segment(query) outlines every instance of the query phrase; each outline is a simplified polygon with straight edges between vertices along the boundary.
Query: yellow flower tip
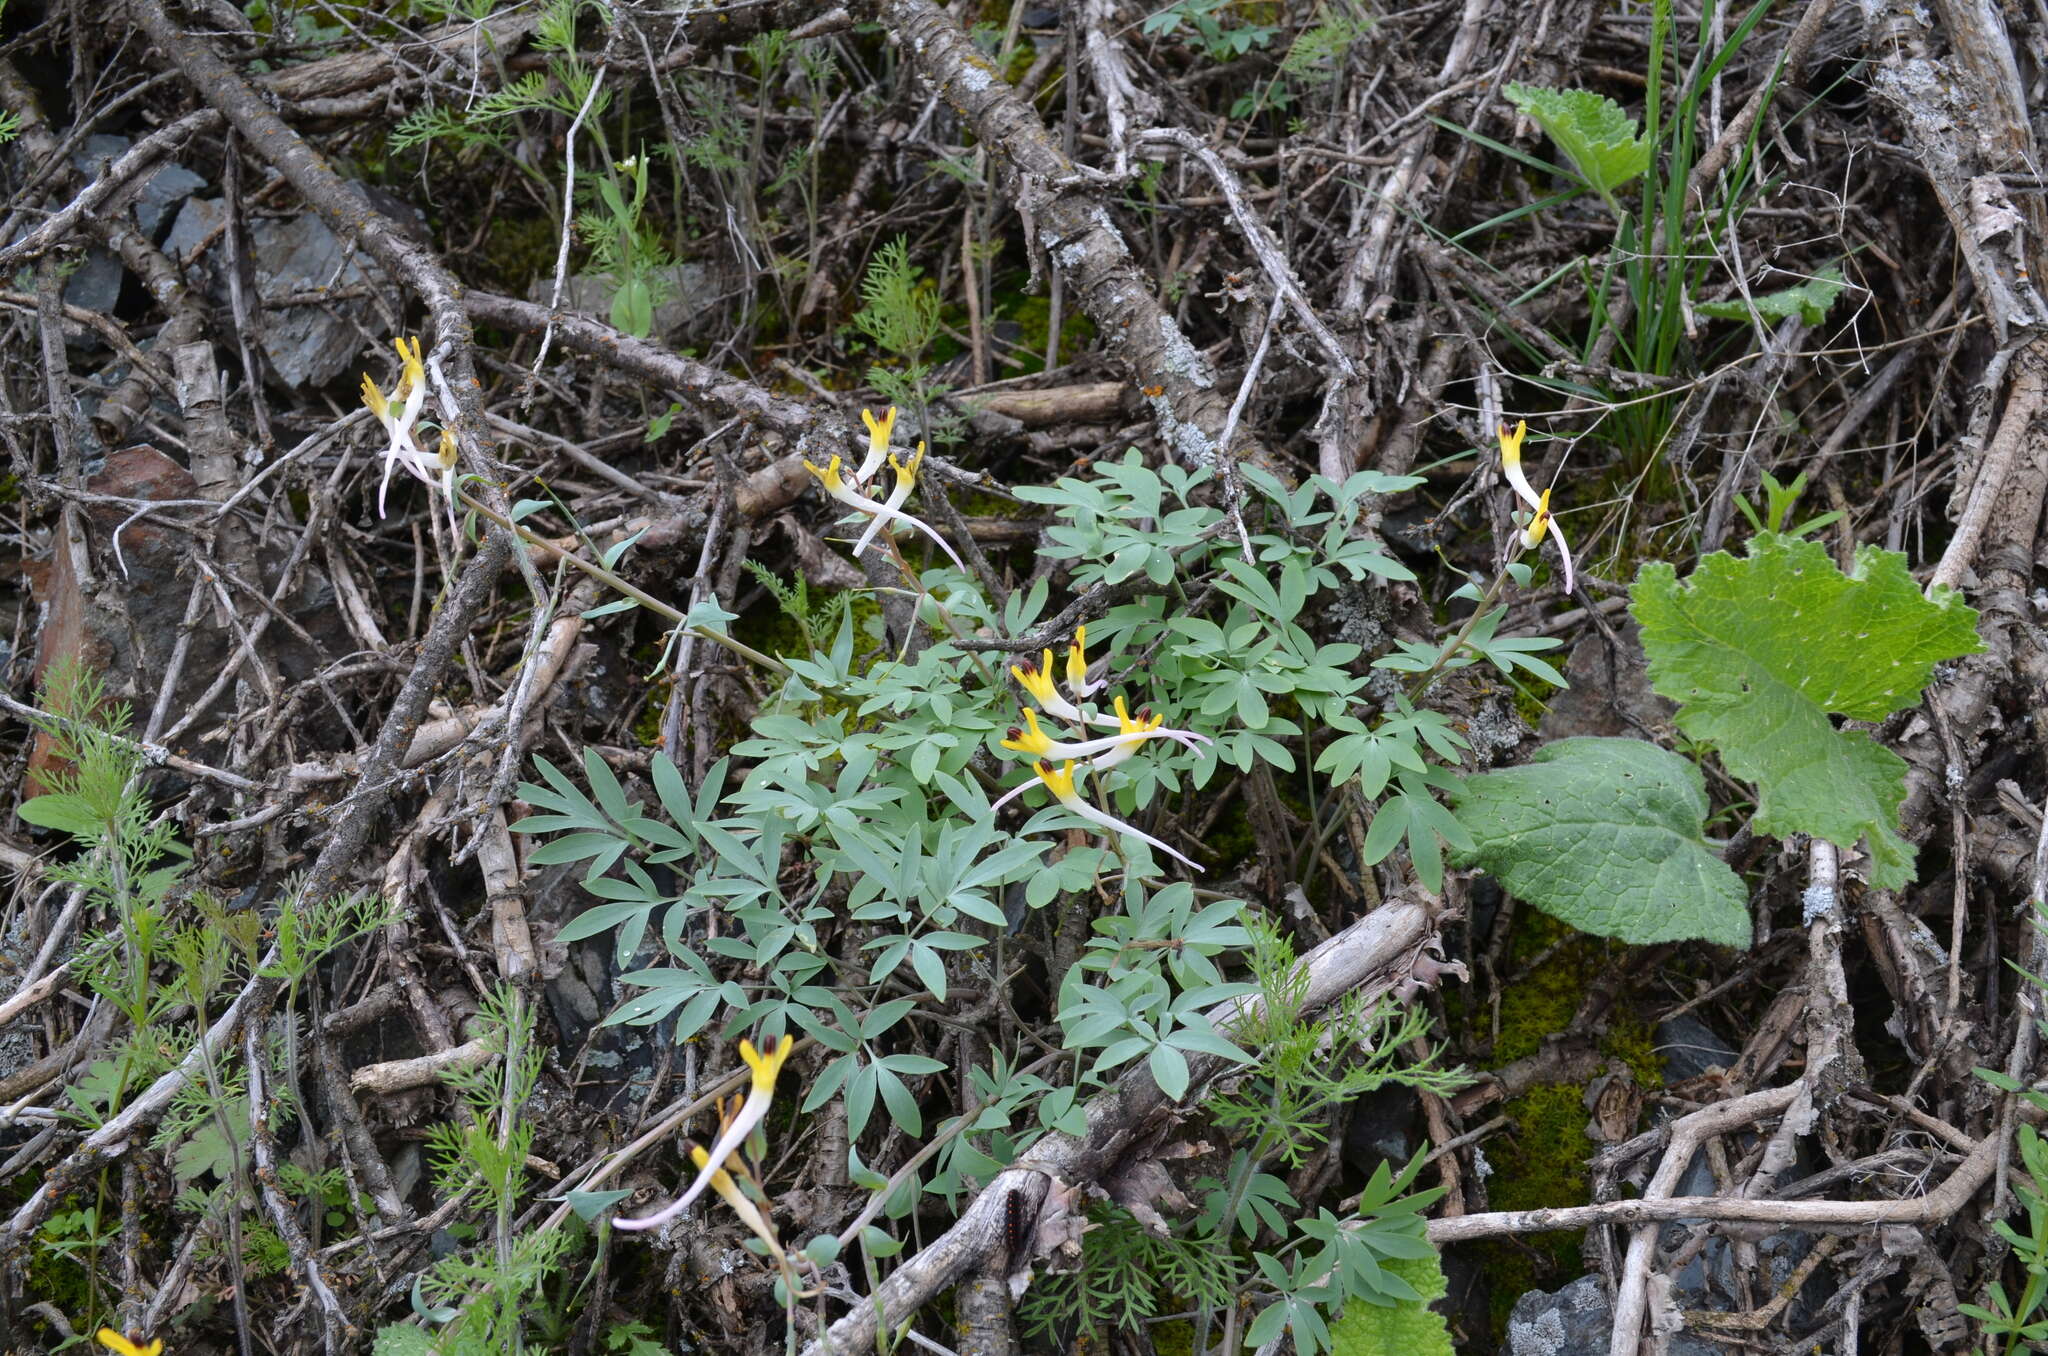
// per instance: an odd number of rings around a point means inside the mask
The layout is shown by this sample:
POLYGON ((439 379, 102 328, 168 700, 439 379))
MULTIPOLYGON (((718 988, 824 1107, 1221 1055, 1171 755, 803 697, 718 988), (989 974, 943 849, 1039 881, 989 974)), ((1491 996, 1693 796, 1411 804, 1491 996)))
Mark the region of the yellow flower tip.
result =
POLYGON ((1074 639, 1069 646, 1067 660, 1067 675, 1069 683, 1076 691, 1077 695, 1085 695, 1087 690, 1086 629, 1083 625, 1076 628, 1074 639))
POLYGON ((835 454, 830 460, 827 466, 822 469, 806 460, 803 464, 806 470, 818 479, 829 493, 837 492, 842 483, 840 471, 843 459, 835 454))
POLYGON ((1011 726, 1007 738, 1000 743, 1003 748, 1037 757, 1041 757, 1052 749, 1052 741, 1044 733, 1037 722, 1035 712, 1027 708, 1021 713, 1028 731, 1011 726))
POLYGON ((899 484, 914 485, 916 475, 926 451, 926 443, 921 440, 917 445, 916 450, 907 464, 890 455, 889 463, 899 476, 899 484))
POLYGON ((1518 422, 1512 434, 1503 422, 1498 428, 1498 436, 1501 454, 1504 463, 1511 466, 1519 464, 1522 444, 1527 430, 1526 420, 1518 422))
POLYGON ((1057 772, 1049 762, 1042 761, 1036 764, 1034 769, 1041 781, 1057 799, 1066 800, 1076 797, 1074 778, 1075 762, 1069 759, 1057 772))
POLYGON ((159 1356, 163 1348, 162 1339, 154 1339, 145 1346, 135 1343, 124 1335, 110 1328, 102 1327, 95 1336, 101 1344, 121 1356, 159 1356))
POLYGON ((863 422, 870 434, 870 450, 876 452, 883 451, 889 446, 898 412, 892 404, 879 419, 865 407, 861 412, 863 422))
POLYGON ((778 1045, 765 1054, 759 1053, 750 1041, 742 1040, 739 1048, 742 1057, 754 1071, 753 1085, 756 1090, 771 1092, 780 1069, 792 1052, 795 1044, 793 1035, 785 1034, 778 1045))
POLYGON ((1048 647, 1043 653, 1043 663, 1027 658, 1019 664, 1011 667, 1011 674, 1030 696, 1042 706, 1055 697, 1054 683, 1051 664, 1051 651, 1048 647))
POLYGON ((1525 544, 1532 549, 1541 543, 1550 525, 1552 515, 1549 506, 1551 491, 1546 488, 1541 494, 1538 506, 1525 531, 1525 544))
POLYGON ((1119 723, 1120 733, 1127 736, 1148 733, 1163 726, 1164 716, 1151 713, 1149 709, 1142 709, 1135 719, 1128 712, 1124 698, 1120 695, 1114 699, 1115 713, 1119 723))
POLYGON ((365 404, 380 421, 389 417, 389 402, 369 374, 365 373, 362 379, 362 395, 365 404))
POLYGON ((445 471, 454 471, 458 461, 458 444, 452 428, 444 427, 441 431, 437 455, 440 467, 445 471))

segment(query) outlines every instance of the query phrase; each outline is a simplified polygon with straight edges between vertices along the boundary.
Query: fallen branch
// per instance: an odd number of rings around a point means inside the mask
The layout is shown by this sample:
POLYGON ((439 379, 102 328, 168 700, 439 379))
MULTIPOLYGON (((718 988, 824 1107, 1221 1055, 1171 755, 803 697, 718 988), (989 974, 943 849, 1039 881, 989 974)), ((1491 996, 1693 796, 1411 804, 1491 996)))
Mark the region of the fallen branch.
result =
MULTIPOLYGON (((1080 1187, 1100 1180, 1177 1110, 1145 1070, 1138 1067, 1092 1101, 1087 1109, 1088 1131, 1083 1137, 1054 1132, 1037 1141, 1013 1167, 995 1177, 946 1233, 900 1265, 877 1290, 805 1349, 804 1356, 863 1356, 875 1343, 878 1310, 898 1323, 974 1270, 1003 1236, 1008 1195, 1012 1190, 1027 1191, 1037 1200, 1045 1179, 1080 1187)), ((1301 1013, 1313 1015, 1348 993, 1361 992, 1368 1003, 1397 987, 1434 934, 1430 912, 1419 903, 1391 901, 1319 946, 1299 963, 1308 971, 1301 1013)), ((1192 1081, 1185 1099, 1198 1100, 1205 1085, 1232 1064, 1210 1055, 1190 1061, 1192 1081)), ((1211 1016, 1227 1031, 1247 1014, 1227 1004, 1211 1016)))

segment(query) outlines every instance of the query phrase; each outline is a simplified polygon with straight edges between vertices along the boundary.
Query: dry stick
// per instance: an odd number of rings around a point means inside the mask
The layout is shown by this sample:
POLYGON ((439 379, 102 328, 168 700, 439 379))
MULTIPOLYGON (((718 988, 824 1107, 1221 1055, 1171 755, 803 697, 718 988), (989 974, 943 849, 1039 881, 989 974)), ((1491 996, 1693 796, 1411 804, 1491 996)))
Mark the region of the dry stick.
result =
POLYGON ((586 96, 566 131, 564 152, 565 174, 562 226, 549 305, 550 322, 544 329, 532 369, 535 375, 543 371, 554 333, 552 320, 561 310, 576 212, 574 200, 576 135, 597 99, 607 71, 606 61, 601 60, 591 75, 586 96))
POLYGON ((295 1207, 282 1195, 269 1123, 271 1104, 265 1092, 266 1059, 258 1023, 252 1020, 243 1033, 245 1069, 248 1080, 253 1175, 276 1232, 285 1245, 293 1268, 298 1271, 322 1312, 324 1344, 329 1352, 335 1351, 337 1334, 351 1339, 358 1333, 323 1276, 321 1265, 299 1223, 295 1207))
POLYGON ((438 346, 449 346, 453 380, 448 383, 460 413, 457 431, 477 465, 488 465, 480 440, 485 429, 478 379, 470 347, 472 331, 456 282, 427 247, 403 234, 283 121, 249 83, 197 39, 181 30, 167 15, 160 0, 129 0, 128 9, 162 54, 179 68, 202 97, 219 110, 255 153, 271 164, 342 239, 358 237, 366 250, 391 273, 419 291, 433 315, 438 346))
MULTIPOLYGON (((1087 1134, 1078 1137, 1055 1131, 1037 1142, 1014 1167, 996 1176, 947 1232, 900 1265, 870 1297, 834 1323, 805 1349, 804 1356, 863 1356, 875 1343, 879 1313, 898 1323, 975 1269, 1002 1239, 1006 1202, 1011 1189, 1037 1194, 1041 1177, 1080 1186, 1098 1181, 1134 1150, 1174 1106, 1143 1069, 1134 1069, 1089 1104, 1087 1134)), ((1413 902, 1391 901, 1318 947, 1300 962, 1308 978, 1301 1011, 1309 1015, 1357 989, 1370 1001, 1403 978, 1434 930, 1427 908, 1413 902)), ((1198 1099, 1204 1086, 1227 1066, 1220 1058, 1201 1057, 1191 1061, 1190 1097, 1198 1099)), ((1237 1024, 1241 1010, 1234 1002, 1211 1011, 1211 1019, 1228 1028, 1237 1024)))
MULTIPOLYGON (((1085 187, 1087 176, 1060 148, 1032 106, 997 75, 957 21, 931 0, 882 0, 880 16, 894 32, 910 60, 973 129, 979 142, 987 148, 1017 208, 1034 226, 1037 239, 1114 356, 1125 364, 1146 398, 1158 434, 1177 462, 1206 468, 1228 453, 1219 443, 1228 408, 1209 363, 1159 300, 1099 197, 1085 187)), ((1248 455, 1262 462, 1271 458, 1257 446, 1248 455)))
POLYGON ((1962 518, 1928 583, 1930 595, 1936 587, 1957 587, 1972 565, 2006 481, 2022 447, 2032 438, 2034 427, 2048 401, 2048 382, 2044 382, 2043 365, 2048 359, 2048 347, 2038 338, 2029 340, 2017 355, 2016 370, 2002 418, 1981 466, 1962 518))
POLYGON ((1246 199, 1241 182, 1219 153, 1181 128, 1159 128, 1139 136, 1139 144, 1170 144, 1178 147, 1202 164, 1219 186, 1242 235, 1275 288, 1342 377, 1347 380, 1356 375, 1356 368, 1339 340, 1316 313, 1277 238, 1246 199))
MULTIPOLYGON (((396 788, 392 776, 424 714, 439 677, 492 592, 508 549, 504 537, 495 535, 483 544, 434 619, 371 751, 364 759, 356 792, 341 804, 336 822, 302 886, 302 897, 321 900, 341 892, 344 880, 369 835, 370 828, 396 788)), ((208 1060, 231 1048, 245 1016, 274 999, 278 980, 260 977, 251 980, 181 1061, 80 1143, 0 1228, 0 1265, 17 1258, 24 1241, 63 1196, 78 1188, 97 1167, 125 1150, 133 1137, 158 1118, 208 1060)))
MULTIPOLYGON (((1726 1197, 1673 1197, 1667 1190, 1660 1196, 1581 1206, 1487 1213, 1429 1221, 1428 1236, 1439 1247, 1475 1239, 1551 1231, 1578 1231, 1600 1225, 1631 1225, 1693 1220, 1725 1220, 1773 1227, 1857 1229, 1884 1223, 1920 1224, 1943 1221, 1961 1209, 1992 1176, 2002 1146, 1995 1135, 1979 1141, 1940 1187, 1916 1197, 1874 1201, 1807 1200, 1765 1201, 1726 1197)), ((1670 1168, 1673 1183, 1705 1138, 1740 1128, 1786 1109, 1799 1090, 1796 1084, 1705 1107, 1672 1124, 1672 1144, 1662 1168, 1670 1168)))

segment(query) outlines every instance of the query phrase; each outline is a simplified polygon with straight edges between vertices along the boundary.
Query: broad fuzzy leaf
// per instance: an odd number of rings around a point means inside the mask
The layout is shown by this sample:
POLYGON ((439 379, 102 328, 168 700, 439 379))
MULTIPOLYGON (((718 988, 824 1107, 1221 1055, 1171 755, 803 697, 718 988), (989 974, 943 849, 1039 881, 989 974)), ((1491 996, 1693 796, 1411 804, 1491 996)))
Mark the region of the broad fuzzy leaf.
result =
POLYGON ((423 1328, 394 1324, 385 1327, 378 1332, 374 1344, 374 1356, 432 1356, 436 1349, 433 1335, 423 1328))
POLYGON ((1752 297, 1753 306, 1740 300, 1698 303, 1694 308, 1697 313, 1711 318, 1746 321, 1752 312, 1764 320, 1782 320, 1797 316, 1809 327, 1820 325, 1846 285, 1840 267, 1828 267, 1796 287, 1752 297))
POLYGON ((1817 542, 1764 532, 1750 541, 1746 560, 1715 552, 1681 585, 1669 564, 1645 565, 1631 591, 1654 688, 1680 705, 1678 725, 1688 735, 1716 746, 1729 773, 1757 786, 1755 828, 1781 837, 1805 832, 1848 848, 1868 837, 1872 885, 1900 889, 1913 878, 1913 851, 1896 830, 1906 764, 1861 732, 1835 729, 1829 714, 1875 722, 1918 701, 1936 663, 1979 650, 1975 612, 1946 588, 1924 598, 1900 554, 1865 545, 1845 576, 1817 542))
POLYGON ((1689 760, 1647 742, 1616 738, 1569 738, 1547 745, 1524 765, 1466 778, 1455 809, 1478 845, 1466 858, 1495 875, 1510 892, 1582 931, 1638 944, 1697 938, 1735 947, 1748 947, 1751 935, 1744 883, 1702 840, 1702 826, 1709 807, 1701 774, 1689 760))
POLYGON ((1397 1302, 1388 1307, 1352 1300, 1329 1326, 1333 1356, 1452 1356, 1453 1350, 1445 1320, 1427 1306, 1449 1292, 1439 1258, 1432 1248, 1426 1257, 1411 1259, 1395 1258, 1382 1261, 1379 1265, 1416 1289, 1421 1300, 1397 1302))
POLYGON ((1611 200, 1614 190, 1643 174, 1649 167, 1652 148, 1639 134, 1638 123, 1613 100, 1586 90, 1556 90, 1511 83, 1502 92, 1517 109, 1537 123, 1568 158, 1585 183, 1602 197, 1611 200))

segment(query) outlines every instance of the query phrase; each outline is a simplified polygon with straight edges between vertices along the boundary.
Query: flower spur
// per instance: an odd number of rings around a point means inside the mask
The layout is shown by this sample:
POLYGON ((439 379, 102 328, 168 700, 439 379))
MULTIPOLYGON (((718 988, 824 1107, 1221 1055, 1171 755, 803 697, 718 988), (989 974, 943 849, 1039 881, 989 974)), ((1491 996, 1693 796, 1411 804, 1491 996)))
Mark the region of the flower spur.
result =
MULTIPOLYGON (((835 454, 823 469, 805 460, 804 467, 817 478, 828 497, 863 514, 876 518, 902 522, 914 527, 937 543, 958 568, 964 572, 967 568, 960 557, 937 531, 921 520, 887 504, 870 498, 848 484, 841 475, 842 458, 835 454)), ((914 470, 898 464, 899 486, 906 471, 914 477, 914 470)))
MULTIPOLYGON (((1037 777, 1060 805, 1075 814, 1109 831, 1131 836, 1173 857, 1200 873, 1203 869, 1199 864, 1162 841, 1095 807, 1079 795, 1075 786, 1076 762, 1068 761, 1057 771, 1049 762, 1041 761, 1033 766, 1037 777)), ((1084 773, 1095 765, 1087 765, 1082 768, 1084 773)))
POLYGON ((1567 593, 1574 589, 1574 569, 1571 554, 1561 529, 1556 527, 1549 505, 1551 491, 1547 488, 1539 495, 1528 480, 1521 463, 1521 446, 1527 430, 1526 421, 1520 421, 1512 432, 1502 423, 1497 429, 1504 476, 1516 495, 1532 512, 1520 533, 1524 549, 1536 550, 1547 533, 1554 536, 1562 563, 1564 587, 1567 593))
POLYGON ((766 1054, 758 1052, 750 1041, 741 1040, 738 1051, 753 1071, 751 1090, 738 1112, 726 1122, 711 1149, 700 1158, 692 1155, 701 1170, 688 1189, 672 1204, 652 1215, 636 1218, 614 1218, 614 1227, 633 1231, 657 1229, 681 1214, 706 1188, 715 1186, 714 1177, 722 1172, 726 1163, 765 1118, 772 1102, 775 1083, 780 1070, 794 1048, 794 1037, 785 1033, 779 1044, 766 1054))

